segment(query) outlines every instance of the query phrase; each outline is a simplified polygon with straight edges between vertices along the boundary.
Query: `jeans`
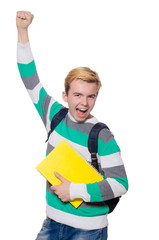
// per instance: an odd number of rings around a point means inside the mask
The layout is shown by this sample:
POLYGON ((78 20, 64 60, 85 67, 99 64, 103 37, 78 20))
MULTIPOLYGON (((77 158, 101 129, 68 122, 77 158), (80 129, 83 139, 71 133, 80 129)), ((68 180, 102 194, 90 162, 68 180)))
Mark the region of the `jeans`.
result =
POLYGON ((71 227, 64 224, 61 224, 50 219, 51 218, 46 218, 48 219, 45 219, 42 227, 36 239, 37 240, 107 240, 107 227, 102 229, 92 230, 85 230, 71 227))

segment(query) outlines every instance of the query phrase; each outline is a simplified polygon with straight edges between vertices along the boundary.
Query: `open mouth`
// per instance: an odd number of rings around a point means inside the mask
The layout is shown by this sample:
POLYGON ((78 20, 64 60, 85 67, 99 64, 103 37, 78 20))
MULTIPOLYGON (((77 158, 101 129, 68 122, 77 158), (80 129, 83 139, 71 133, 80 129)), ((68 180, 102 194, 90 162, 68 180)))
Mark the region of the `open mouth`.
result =
POLYGON ((80 118, 86 118, 87 113, 88 109, 80 108, 76 108, 77 116, 80 118))
POLYGON ((87 111, 87 109, 85 109, 79 108, 81 109, 77 108, 76 109, 76 110, 82 113, 86 113, 87 111))
POLYGON ((87 109, 81 108, 76 108, 76 110, 81 112, 82 113, 86 113, 87 111, 87 109))

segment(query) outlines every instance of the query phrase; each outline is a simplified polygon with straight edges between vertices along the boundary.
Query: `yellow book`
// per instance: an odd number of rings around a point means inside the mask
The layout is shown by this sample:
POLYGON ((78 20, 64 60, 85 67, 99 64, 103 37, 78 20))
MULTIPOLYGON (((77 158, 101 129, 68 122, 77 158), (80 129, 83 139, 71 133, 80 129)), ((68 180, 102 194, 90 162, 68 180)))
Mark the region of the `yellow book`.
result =
MULTIPOLYGON (((94 168, 83 158, 64 140, 62 140, 47 156, 36 168, 52 185, 58 185, 62 182, 57 178, 55 177, 54 173, 55 171, 71 182, 77 183, 85 183, 85 184, 97 182, 98 182, 104 179, 103 178, 98 172, 95 168, 94 168)), ((76 199, 74 200, 69 202, 75 207, 76 208, 84 201, 81 199, 76 199)))

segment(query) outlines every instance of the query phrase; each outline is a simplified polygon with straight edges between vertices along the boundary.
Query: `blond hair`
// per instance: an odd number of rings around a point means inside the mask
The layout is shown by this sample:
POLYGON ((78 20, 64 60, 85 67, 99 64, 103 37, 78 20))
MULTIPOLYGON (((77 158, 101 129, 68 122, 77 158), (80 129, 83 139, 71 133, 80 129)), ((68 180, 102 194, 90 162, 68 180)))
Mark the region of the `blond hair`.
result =
POLYGON ((67 95, 70 88, 70 85, 73 80, 77 79, 89 82, 90 83, 95 83, 97 84, 97 88, 98 92, 101 86, 101 82, 97 73, 91 70, 90 68, 86 67, 77 67, 79 68, 75 68, 70 71, 65 79, 65 84, 64 82, 65 90, 65 91, 67 95))

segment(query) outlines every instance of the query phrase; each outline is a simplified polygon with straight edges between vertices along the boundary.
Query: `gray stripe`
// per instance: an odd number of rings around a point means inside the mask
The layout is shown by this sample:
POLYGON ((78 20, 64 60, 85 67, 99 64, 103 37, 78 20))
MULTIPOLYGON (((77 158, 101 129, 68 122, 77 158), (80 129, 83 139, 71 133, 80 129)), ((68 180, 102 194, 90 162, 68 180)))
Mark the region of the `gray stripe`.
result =
POLYGON ((51 144, 48 143, 46 152, 47 156, 54 148, 51 144))
POLYGON ((65 119, 64 118, 64 123, 66 123, 67 127, 68 127, 70 128, 86 134, 90 134, 89 133, 94 124, 90 123, 82 123, 78 122, 78 123, 71 120, 68 115, 67 115, 65 119))
POLYGON ((50 187, 52 186, 47 180, 46 184, 46 188, 49 192, 50 193, 54 195, 56 195, 53 190, 52 191, 50 187))
POLYGON ((37 72, 36 72, 30 77, 22 77, 23 82, 25 86, 28 90, 33 90, 35 86, 39 83, 39 78, 37 72))
POLYGON ((122 165, 118 166, 109 168, 105 168, 103 169, 106 177, 108 178, 123 177, 127 177, 126 174, 125 170, 124 165, 122 165))
POLYGON ((115 137, 113 135, 110 131, 110 130, 104 128, 104 129, 101 130, 99 134, 98 138, 104 142, 105 143, 106 143, 110 141, 115 137))
POLYGON ((44 99, 42 105, 43 113, 42 120, 45 126, 46 126, 46 117, 48 112, 48 108, 51 100, 51 97, 47 94, 44 99))
POLYGON ((109 184, 106 180, 105 180, 98 182, 98 185, 102 196, 103 200, 104 201, 114 198, 114 194, 109 184))
MULTIPOLYGON (((91 130, 94 125, 95 124, 89 123, 78 123, 71 120, 68 115, 67 115, 65 119, 64 120, 64 121, 68 127, 78 131, 89 135, 89 134, 91 130)), ((98 138, 102 140, 102 141, 106 143, 112 140, 114 137, 110 131, 111 130, 106 129, 102 129, 99 134, 98 138)))

